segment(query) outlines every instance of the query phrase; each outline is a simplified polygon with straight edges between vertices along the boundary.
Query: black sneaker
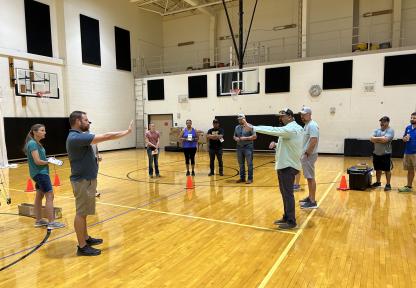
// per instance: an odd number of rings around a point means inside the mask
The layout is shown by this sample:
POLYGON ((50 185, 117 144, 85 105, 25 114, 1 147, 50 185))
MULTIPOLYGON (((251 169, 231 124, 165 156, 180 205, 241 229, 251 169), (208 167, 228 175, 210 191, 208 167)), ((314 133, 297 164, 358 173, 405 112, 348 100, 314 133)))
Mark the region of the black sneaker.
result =
POLYGON ((371 185, 372 188, 376 188, 381 186, 381 182, 376 182, 371 185))
POLYGON ((190 176, 190 172, 188 170, 186 173, 186 176, 190 176))
POLYGON ((295 228, 297 226, 296 223, 290 222, 286 222, 288 223, 283 223, 278 226, 278 229, 285 230, 287 230, 295 228))
POLYGON ((305 202, 301 203, 300 207, 303 209, 317 209, 318 207, 316 200, 315 202, 311 202, 311 201, 309 202, 305 202))
POLYGON ((97 256, 101 254, 101 250, 99 249, 94 248, 89 246, 90 245, 85 245, 85 246, 81 248, 78 245, 77 254, 79 256, 97 256))
POLYGON ((195 172, 193 170, 191 174, 193 176, 195 176, 195 172))
POLYGON ((311 202, 309 197, 307 197, 298 201, 300 202, 298 203, 304 203, 311 202))
POLYGON ((220 176, 224 176, 223 172, 220 172, 219 174, 220 176))
POLYGON ((386 184, 384 190, 385 191, 390 191, 392 189, 390 184, 386 184))
POLYGON ((89 237, 86 241, 87 245, 91 246, 96 245, 102 244, 103 243, 103 239, 95 238, 93 238, 89 236, 89 237))
POLYGON ((207 175, 209 176, 213 176, 214 174, 215 173, 211 172, 207 175))
POLYGON ((288 221, 284 218, 280 218, 282 219, 275 220, 274 223, 276 225, 280 225, 285 223, 288 221))

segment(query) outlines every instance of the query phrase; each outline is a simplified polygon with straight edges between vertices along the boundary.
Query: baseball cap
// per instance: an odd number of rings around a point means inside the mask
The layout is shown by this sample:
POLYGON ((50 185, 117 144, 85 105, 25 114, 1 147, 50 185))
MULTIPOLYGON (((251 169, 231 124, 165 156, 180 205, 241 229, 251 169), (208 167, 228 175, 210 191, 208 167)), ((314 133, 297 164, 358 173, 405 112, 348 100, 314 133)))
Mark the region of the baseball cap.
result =
POLYGON ((301 109, 300 113, 303 114, 312 114, 312 111, 310 107, 307 107, 305 106, 301 109))
POLYGON ((390 122, 390 118, 387 116, 384 116, 378 120, 381 122, 390 122))
POLYGON ((237 116, 239 120, 241 119, 245 119, 245 115, 242 113, 238 113, 237 116))
POLYGON ((293 111, 287 108, 283 108, 285 109, 280 110, 277 115, 279 116, 283 116, 285 115, 293 117, 294 115, 293 111))
POLYGON ((219 122, 216 118, 215 120, 214 118, 213 123, 219 123, 219 122))

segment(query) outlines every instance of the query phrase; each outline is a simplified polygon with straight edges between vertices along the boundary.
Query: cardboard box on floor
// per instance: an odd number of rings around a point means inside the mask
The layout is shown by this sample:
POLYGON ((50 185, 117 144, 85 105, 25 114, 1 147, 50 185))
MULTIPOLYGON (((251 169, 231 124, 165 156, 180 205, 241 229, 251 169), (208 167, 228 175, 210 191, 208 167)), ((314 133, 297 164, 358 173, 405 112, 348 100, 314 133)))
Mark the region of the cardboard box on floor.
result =
MULTIPOLYGON (((23 203, 19 205, 18 204, 18 209, 19 215, 31 217, 35 219, 34 206, 33 204, 23 203)), ((59 219, 62 218, 62 208, 56 207, 54 207, 54 209, 55 219, 59 219)), ((45 206, 42 206, 41 211, 42 218, 47 218, 45 206)))

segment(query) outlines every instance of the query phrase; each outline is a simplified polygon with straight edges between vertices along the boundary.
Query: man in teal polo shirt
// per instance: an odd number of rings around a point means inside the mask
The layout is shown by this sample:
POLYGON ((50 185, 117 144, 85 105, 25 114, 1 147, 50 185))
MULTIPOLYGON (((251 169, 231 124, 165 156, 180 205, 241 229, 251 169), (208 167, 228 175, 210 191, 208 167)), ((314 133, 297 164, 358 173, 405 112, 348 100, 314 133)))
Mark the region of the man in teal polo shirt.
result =
POLYGON ((283 198, 284 210, 283 218, 275 221, 274 224, 279 225, 279 229, 291 229, 296 227, 295 208, 295 201, 293 191, 293 186, 295 177, 301 169, 301 163, 300 161, 302 152, 303 136, 304 132, 302 127, 296 123, 292 110, 286 108, 280 111, 278 115, 281 121, 284 125, 283 127, 261 126, 253 126, 244 120, 244 127, 247 129, 252 129, 257 133, 265 134, 279 137, 276 148, 275 161, 275 168, 277 172, 280 190, 283 198))

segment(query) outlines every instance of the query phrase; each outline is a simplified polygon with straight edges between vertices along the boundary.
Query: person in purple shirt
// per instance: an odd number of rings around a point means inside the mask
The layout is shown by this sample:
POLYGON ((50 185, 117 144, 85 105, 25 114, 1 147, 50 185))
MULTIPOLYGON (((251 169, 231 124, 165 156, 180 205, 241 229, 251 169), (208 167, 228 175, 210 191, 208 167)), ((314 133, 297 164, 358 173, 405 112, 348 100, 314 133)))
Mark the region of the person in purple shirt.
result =
POLYGON ((404 156, 403 160, 404 170, 407 170, 407 185, 398 189, 399 192, 412 192, 412 183, 414 178, 416 166, 416 111, 411 114, 410 124, 406 128, 404 133, 403 140, 406 144, 405 145, 405 149, 404 156))
POLYGON ((192 126, 192 120, 188 119, 187 121, 186 119, 186 128, 182 130, 179 137, 182 143, 182 145, 185 157, 185 161, 187 170, 186 176, 190 175, 195 176, 194 168, 195 166, 195 156, 197 149, 198 140, 198 136, 197 132, 192 126), (191 163, 192 171, 190 174, 189 167, 189 162, 191 163))

